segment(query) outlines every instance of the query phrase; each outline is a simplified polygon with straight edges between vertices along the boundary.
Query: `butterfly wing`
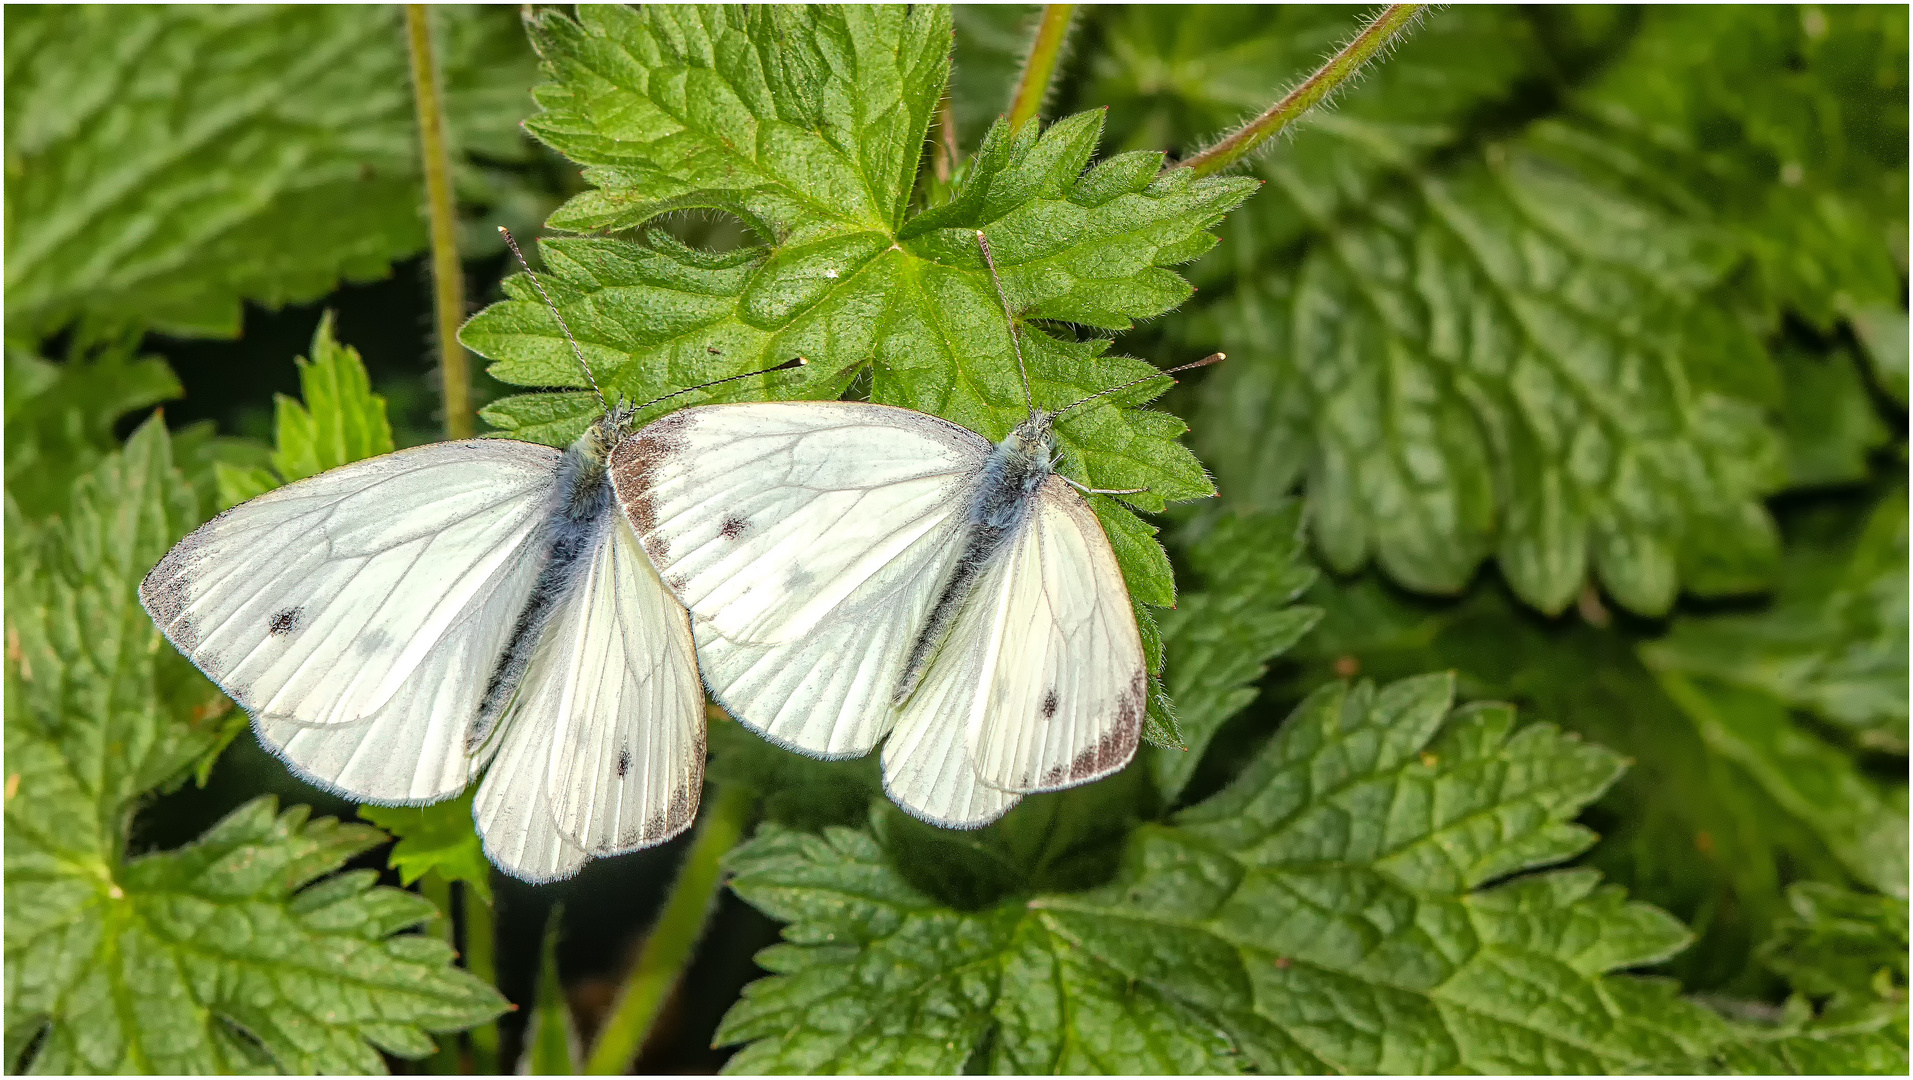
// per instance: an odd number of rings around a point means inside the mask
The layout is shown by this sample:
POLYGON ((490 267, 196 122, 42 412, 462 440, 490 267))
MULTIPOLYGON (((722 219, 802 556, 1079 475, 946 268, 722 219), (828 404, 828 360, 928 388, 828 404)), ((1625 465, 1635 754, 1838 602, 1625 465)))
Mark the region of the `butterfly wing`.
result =
POLYGON ((868 753, 896 717, 889 700, 908 657, 912 635, 922 624, 957 550, 956 537, 965 503, 991 446, 968 430, 914 411, 864 403, 824 402, 708 406, 683 410, 648 426, 613 452, 611 472, 620 503, 661 576, 691 613, 698 658, 711 693, 735 717, 775 742, 816 756, 845 757, 868 753))
POLYGON ((536 535, 557 467, 557 450, 500 439, 432 444, 347 465, 259 496, 213 519, 175 546, 141 584, 141 602, 170 640, 249 713, 310 724, 349 723, 366 719, 384 707, 440 640, 519 563, 536 535))
POLYGON ((699 681, 687 613, 667 591, 622 516, 607 515, 588 558, 564 595, 503 722, 498 752, 474 802, 474 813, 489 856, 507 872, 533 882, 571 875, 588 857, 605 856, 661 843, 689 827, 696 814, 705 758, 703 690, 699 681))
POLYGON ((475 769, 466 738, 494 660, 504 651, 519 612, 535 583, 540 560, 527 558, 506 572, 485 601, 474 605, 465 619, 451 628, 413 674, 407 688, 369 719, 343 724, 301 724, 295 721, 254 716, 254 728, 262 742, 307 781, 355 800, 385 804, 428 803, 462 791, 475 769))
POLYGON ((987 614, 974 605, 959 617, 944 645, 914 692, 901 706, 896 725, 881 754, 884 791, 893 801, 918 818, 943 827, 969 829, 982 827, 1002 816, 1020 800, 1019 795, 980 783, 973 761, 972 716, 976 709, 977 689, 987 677, 986 659, 991 642, 987 614))
POLYGON ((981 782, 1006 791, 1028 793, 1072 786, 1112 773, 1128 763, 1135 751, 1148 703, 1145 657, 1126 586, 1102 526, 1088 504, 1059 477, 1051 476, 1035 494, 1029 515, 987 589, 978 592, 989 608, 988 646, 981 663, 987 677, 974 682, 976 706, 971 721, 972 759, 981 782))
POLYGON ((512 621, 536 582, 535 549, 560 454, 548 447, 502 440, 469 440, 414 448, 348 465, 264 494, 213 519, 178 544, 141 583, 141 603, 170 640, 252 716, 262 739, 307 778, 354 798, 384 803, 425 802, 456 792, 468 778, 463 736, 512 621))

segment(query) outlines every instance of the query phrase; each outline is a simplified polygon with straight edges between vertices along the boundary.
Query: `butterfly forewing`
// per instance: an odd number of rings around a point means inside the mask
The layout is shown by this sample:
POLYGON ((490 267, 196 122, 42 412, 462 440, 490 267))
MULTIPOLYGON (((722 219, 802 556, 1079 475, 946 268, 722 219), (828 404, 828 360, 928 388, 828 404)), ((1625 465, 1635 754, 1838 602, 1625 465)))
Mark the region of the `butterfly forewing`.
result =
POLYGON ((621 505, 665 581, 692 612, 699 660, 713 695, 733 716, 777 742, 819 756, 857 756, 875 747, 895 717, 888 703, 912 642, 953 559, 964 501, 991 447, 975 433, 922 414, 880 405, 834 402, 712 406, 684 410, 646 428, 613 452, 612 475, 621 505))
POLYGON ((409 678, 407 692, 398 693, 371 718, 348 724, 302 724, 292 720, 255 717, 254 726, 262 741, 307 780, 356 800, 387 804, 432 802, 463 790, 477 765, 468 753, 467 732, 497 657, 503 652, 517 616, 537 577, 539 561, 526 557, 502 572, 487 598, 471 607, 462 621, 451 627, 409 678))
POLYGON ((532 553, 559 456, 557 451, 527 443, 473 440, 420 447, 345 466, 267 493, 216 517, 175 547, 141 584, 141 602, 167 637, 238 703, 257 717, 309 725, 360 723, 388 708, 398 694, 418 692, 411 677, 448 632, 493 599, 500 586, 531 587, 515 570, 532 553))

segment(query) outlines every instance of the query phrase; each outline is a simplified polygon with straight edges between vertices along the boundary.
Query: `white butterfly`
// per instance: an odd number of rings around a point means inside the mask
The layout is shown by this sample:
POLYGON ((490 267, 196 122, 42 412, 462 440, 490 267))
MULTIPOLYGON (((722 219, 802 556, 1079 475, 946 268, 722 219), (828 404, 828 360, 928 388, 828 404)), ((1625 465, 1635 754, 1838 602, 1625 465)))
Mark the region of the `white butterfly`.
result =
POLYGON ((885 788, 894 801, 923 819, 949 827, 976 828, 1003 815, 1025 794, 1076 785, 1118 771, 1134 756, 1148 701, 1144 653, 1123 578, 1099 521, 1072 481, 1056 473, 1055 413, 1036 410, 999 445, 948 421, 910 410, 862 402, 717 404, 683 410, 649 425, 612 452, 611 473, 618 500, 667 584, 690 611, 701 670, 713 697, 735 718, 780 745, 828 759, 864 755, 888 735, 882 761, 885 788))
POLYGON ((261 495, 214 518, 174 547, 140 585, 141 603, 170 641, 251 715, 258 738, 308 781, 358 801, 389 805, 430 803, 456 795, 489 762, 472 811, 489 858, 508 874, 536 883, 571 876, 589 859, 658 844, 684 830, 696 816, 705 758, 704 704, 686 612, 666 591, 614 502, 605 472, 608 452, 630 431, 635 410, 611 409, 565 452, 526 442, 487 438, 426 445, 350 464, 261 495))

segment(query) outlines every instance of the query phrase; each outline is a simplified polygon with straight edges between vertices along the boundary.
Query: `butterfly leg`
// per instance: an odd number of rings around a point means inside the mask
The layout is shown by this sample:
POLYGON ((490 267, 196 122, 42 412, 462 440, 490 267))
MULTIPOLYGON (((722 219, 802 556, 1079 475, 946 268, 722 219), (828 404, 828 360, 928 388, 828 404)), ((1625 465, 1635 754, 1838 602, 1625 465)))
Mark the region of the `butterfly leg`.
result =
POLYGON ((1148 488, 1124 489, 1095 489, 1081 484, 1066 476, 1062 476, 1065 482, 1085 493, 1114 495, 1135 494, 1148 492, 1148 488))

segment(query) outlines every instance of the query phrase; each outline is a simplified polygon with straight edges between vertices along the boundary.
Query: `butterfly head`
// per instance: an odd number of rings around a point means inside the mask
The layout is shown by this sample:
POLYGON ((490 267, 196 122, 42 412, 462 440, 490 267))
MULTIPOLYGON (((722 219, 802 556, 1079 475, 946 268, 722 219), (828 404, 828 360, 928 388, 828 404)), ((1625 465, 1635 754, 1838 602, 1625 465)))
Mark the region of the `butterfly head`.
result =
POLYGON ((1054 429, 1056 414, 1038 409, 1009 433, 999 445, 1000 452, 1010 461, 1023 466, 1029 475, 1047 474, 1058 454, 1059 448, 1054 429))

